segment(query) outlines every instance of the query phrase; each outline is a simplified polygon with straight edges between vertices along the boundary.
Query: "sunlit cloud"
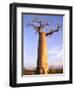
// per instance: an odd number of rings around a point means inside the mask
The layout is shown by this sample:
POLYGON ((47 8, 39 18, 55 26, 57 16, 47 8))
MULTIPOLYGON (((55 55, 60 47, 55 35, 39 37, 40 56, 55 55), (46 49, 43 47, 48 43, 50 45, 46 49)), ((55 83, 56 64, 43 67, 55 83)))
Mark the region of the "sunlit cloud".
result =
POLYGON ((54 47, 50 49, 48 55, 49 53, 49 67, 52 68, 62 68, 63 66, 63 62, 64 52, 63 47, 57 46, 55 47, 54 47))
POLYGON ((64 51, 62 47, 57 54, 56 57, 56 58, 60 58, 59 57, 63 58, 64 51))
POLYGON ((61 58, 63 57, 63 52, 64 54, 63 48, 61 48, 58 46, 56 47, 51 48, 48 52, 49 55, 54 56, 53 58, 55 59, 56 58, 62 57, 61 58))
POLYGON ((57 54, 58 53, 60 48, 59 47, 59 46, 55 47, 54 47, 49 50, 48 49, 48 54, 57 54))

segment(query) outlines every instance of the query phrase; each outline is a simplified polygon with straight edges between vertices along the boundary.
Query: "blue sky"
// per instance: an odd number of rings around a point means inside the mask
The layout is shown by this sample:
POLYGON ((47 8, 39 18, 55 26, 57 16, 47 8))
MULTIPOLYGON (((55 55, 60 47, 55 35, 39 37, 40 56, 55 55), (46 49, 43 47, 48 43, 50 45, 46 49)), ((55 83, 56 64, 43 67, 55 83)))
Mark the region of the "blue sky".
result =
POLYGON ((63 65, 63 53, 64 55, 63 50, 63 27, 62 29, 63 25, 63 16, 59 15, 41 15, 27 14, 23 14, 23 52, 24 60, 23 58, 24 62, 23 60, 24 64, 24 67, 28 69, 32 69, 36 68, 37 64, 37 55, 38 49, 37 51, 38 45, 38 40, 39 38, 38 33, 36 33, 34 29, 32 28, 34 27, 28 26, 27 26, 32 20, 33 19, 36 17, 39 18, 46 20, 48 20, 48 21, 50 25, 51 26, 49 26, 45 28, 45 32, 49 32, 52 27, 53 30, 56 29, 56 25, 58 24, 62 26, 59 31, 60 32, 55 32, 55 33, 51 35, 53 36, 46 37, 47 41, 48 53, 48 61, 49 67, 53 68, 57 67, 61 68, 63 65))

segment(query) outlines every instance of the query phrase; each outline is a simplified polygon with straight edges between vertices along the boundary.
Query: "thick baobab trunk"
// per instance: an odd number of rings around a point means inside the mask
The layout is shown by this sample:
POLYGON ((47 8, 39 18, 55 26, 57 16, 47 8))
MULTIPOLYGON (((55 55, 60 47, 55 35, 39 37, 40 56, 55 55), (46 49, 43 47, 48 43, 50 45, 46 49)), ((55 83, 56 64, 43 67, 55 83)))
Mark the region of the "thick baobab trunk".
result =
POLYGON ((37 69, 36 73, 39 74, 47 74, 48 72, 48 53, 46 41, 46 33, 44 32, 40 32, 39 35, 38 48, 38 54, 37 65, 37 69))

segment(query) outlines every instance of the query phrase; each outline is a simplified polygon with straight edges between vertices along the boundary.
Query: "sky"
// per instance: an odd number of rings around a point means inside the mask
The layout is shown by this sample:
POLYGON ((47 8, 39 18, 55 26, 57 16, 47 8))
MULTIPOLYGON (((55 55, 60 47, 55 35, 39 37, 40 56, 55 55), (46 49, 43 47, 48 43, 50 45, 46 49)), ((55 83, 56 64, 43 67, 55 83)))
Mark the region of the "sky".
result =
POLYGON ((24 68, 29 69, 35 69, 37 65, 37 59, 38 45, 38 41, 39 37, 37 32, 36 34, 35 28, 34 30, 33 27, 29 26, 29 24, 34 18, 38 18, 46 20, 48 20, 49 26, 45 28, 44 32, 45 30, 45 32, 49 32, 51 28, 54 30, 56 29, 57 24, 58 24, 62 26, 58 32, 56 32, 50 36, 46 37, 47 42, 48 54, 48 63, 50 68, 62 68, 63 66, 64 55, 63 42, 63 16, 61 15, 44 15, 28 14, 23 14, 22 16, 23 24, 22 22, 23 26, 22 24, 23 28, 23 60, 24 68))

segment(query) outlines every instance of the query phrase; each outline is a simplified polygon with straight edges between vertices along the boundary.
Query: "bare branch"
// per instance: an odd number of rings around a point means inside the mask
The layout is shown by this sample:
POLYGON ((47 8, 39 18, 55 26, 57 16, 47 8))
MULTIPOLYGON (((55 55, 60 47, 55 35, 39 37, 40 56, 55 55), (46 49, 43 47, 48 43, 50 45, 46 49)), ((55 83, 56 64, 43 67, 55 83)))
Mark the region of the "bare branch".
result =
POLYGON ((49 31, 51 32, 46 33, 46 36, 52 35, 54 32, 58 32, 61 26, 58 26, 57 29, 53 30, 49 31))
POLYGON ((48 21, 49 20, 42 20, 38 18, 35 18, 31 21, 40 25, 39 26, 39 27, 44 28, 45 26, 49 26, 48 21))
POLYGON ((31 22, 41 23, 41 21, 34 20, 31 22))
POLYGON ((42 26, 43 29, 45 26, 49 26, 49 24, 47 23, 43 25, 42 26))
MULTIPOLYGON (((30 26, 32 26, 36 31, 36 32, 40 33, 41 31, 42 33, 46 26, 49 26, 50 26, 48 22, 48 20, 43 20, 40 18, 34 18, 29 25, 30 26)), ((62 26, 57 25, 57 28, 54 30, 52 30, 47 33, 46 32, 46 36, 51 35, 55 32, 58 32, 60 27, 62 26)), ((47 28, 48 28, 49 27, 47 27, 47 28)))
POLYGON ((32 22, 39 24, 39 27, 42 27, 42 21, 40 21, 36 19, 37 20, 32 20, 32 22))
POLYGON ((38 27, 36 25, 32 24, 29 25, 32 26, 33 26, 35 30, 39 32, 38 27))
POLYGON ((34 22, 41 24, 41 20, 38 20, 38 18, 33 18, 35 19, 31 21, 34 22))

